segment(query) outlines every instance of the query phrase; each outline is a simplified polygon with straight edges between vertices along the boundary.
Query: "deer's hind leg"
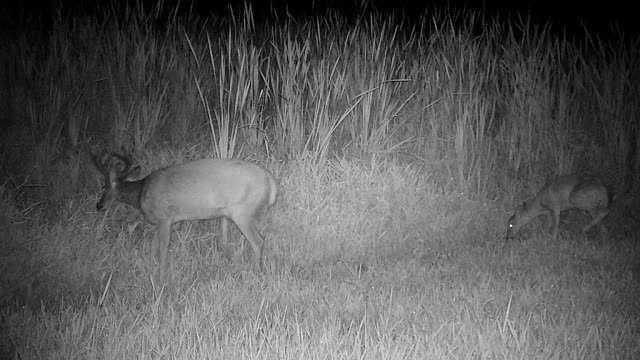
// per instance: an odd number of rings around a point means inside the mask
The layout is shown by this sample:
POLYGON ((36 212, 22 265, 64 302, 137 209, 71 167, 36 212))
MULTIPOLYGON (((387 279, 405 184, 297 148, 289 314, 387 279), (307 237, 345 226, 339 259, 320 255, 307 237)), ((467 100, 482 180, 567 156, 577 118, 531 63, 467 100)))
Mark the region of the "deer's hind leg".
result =
POLYGON ((589 215, 592 217, 592 221, 583 228, 582 230, 585 234, 594 226, 598 224, 600 228, 601 235, 604 239, 607 234, 607 229, 601 221, 610 211, 606 208, 596 208, 588 211, 589 215))
POLYGON ((153 249, 155 255, 159 263, 156 276, 156 280, 159 285, 163 285, 166 280, 167 272, 169 267, 168 250, 171 232, 171 221, 164 221, 157 224, 156 229, 157 234, 154 240, 153 249))
POLYGON ((560 221, 560 212, 562 212, 558 209, 553 209, 548 216, 552 221, 552 236, 553 240, 557 240, 558 238, 559 227, 560 221))

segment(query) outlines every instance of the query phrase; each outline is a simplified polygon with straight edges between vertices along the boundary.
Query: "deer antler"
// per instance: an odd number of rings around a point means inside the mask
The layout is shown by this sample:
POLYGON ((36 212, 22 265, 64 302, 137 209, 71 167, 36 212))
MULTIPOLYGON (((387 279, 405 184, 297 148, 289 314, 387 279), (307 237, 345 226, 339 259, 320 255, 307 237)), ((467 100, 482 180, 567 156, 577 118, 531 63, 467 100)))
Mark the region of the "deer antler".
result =
POLYGON ((131 154, 123 147, 121 147, 122 154, 113 151, 109 153, 110 159, 115 158, 124 164, 124 168, 119 172, 119 176, 124 177, 130 176, 139 173, 139 166, 134 166, 133 163, 131 154))
POLYGON ((132 161, 128 157, 115 152, 110 152, 110 159, 116 158, 122 162, 124 166, 124 168, 121 172, 125 174, 131 169, 132 165, 132 161))
POLYGON ((92 151, 90 149, 90 157, 92 162, 95 167, 105 178, 109 178, 109 174, 110 170, 114 167, 114 160, 121 162, 124 167, 120 166, 116 168, 118 176, 126 175, 134 169, 131 158, 126 151, 122 148, 125 155, 122 155, 118 153, 113 151, 109 152, 104 151, 97 155, 92 151))
POLYGON ((105 161, 104 162, 105 155, 103 152, 101 155, 102 160, 100 160, 97 155, 92 152, 94 151, 90 151, 90 157, 93 164, 98 171, 106 178, 108 178, 108 175, 109 171, 105 161))

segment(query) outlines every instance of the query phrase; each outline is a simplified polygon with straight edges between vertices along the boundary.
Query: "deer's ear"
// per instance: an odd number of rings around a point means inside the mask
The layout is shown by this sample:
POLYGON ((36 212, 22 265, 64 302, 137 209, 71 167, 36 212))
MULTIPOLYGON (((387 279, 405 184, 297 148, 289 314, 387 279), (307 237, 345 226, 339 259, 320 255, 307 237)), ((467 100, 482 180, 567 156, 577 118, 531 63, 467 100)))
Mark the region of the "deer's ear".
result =
POLYGON ((133 166, 125 175, 125 180, 130 181, 136 180, 140 177, 140 173, 141 169, 140 166, 133 166))

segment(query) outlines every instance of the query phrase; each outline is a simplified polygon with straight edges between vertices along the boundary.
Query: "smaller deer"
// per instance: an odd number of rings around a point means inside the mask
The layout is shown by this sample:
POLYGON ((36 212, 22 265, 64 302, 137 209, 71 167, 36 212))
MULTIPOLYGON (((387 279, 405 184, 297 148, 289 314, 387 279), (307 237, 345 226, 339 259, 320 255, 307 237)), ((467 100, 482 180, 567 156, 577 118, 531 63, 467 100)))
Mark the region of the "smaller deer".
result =
POLYGON ((562 211, 575 208, 585 211, 592 217, 592 221, 582 229, 585 233, 602 220, 608 214, 609 195, 605 186, 596 178, 573 174, 562 176, 544 186, 540 192, 534 197, 517 206, 514 213, 509 220, 506 240, 514 238, 522 226, 539 216, 546 216, 547 231, 553 226, 552 237, 557 240, 560 215, 562 211))
POLYGON ((153 245, 154 253, 159 262, 156 278, 160 284, 165 282, 168 265, 167 253, 173 224, 185 220, 200 220, 224 217, 232 220, 250 243, 254 256, 254 265, 261 269, 264 240, 256 227, 256 218, 260 212, 275 204, 277 193, 276 181, 269 172, 258 165, 237 159, 204 159, 160 169, 139 180, 132 180, 139 172, 139 166, 132 167, 130 158, 111 151, 102 155, 100 159, 91 153, 92 162, 104 177, 105 183, 102 189, 102 195, 96 206, 97 210, 102 210, 114 199, 139 209, 146 220, 156 226, 157 233, 153 245))

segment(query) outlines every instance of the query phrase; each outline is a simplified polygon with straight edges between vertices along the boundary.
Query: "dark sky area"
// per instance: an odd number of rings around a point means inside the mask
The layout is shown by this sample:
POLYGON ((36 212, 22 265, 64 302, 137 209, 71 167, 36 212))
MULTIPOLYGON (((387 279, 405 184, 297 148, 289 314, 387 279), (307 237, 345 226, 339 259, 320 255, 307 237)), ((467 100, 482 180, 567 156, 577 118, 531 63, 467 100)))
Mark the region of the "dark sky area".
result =
MULTIPOLYGON (((348 16, 362 13, 364 8, 381 12, 395 12, 408 19, 425 13, 430 8, 471 9, 489 16, 500 12, 501 17, 514 16, 518 14, 530 14, 534 20, 544 22, 548 21, 558 25, 575 29, 580 24, 585 24, 590 28, 597 31, 603 31, 610 28, 611 23, 616 22, 628 33, 638 34, 640 26, 632 1, 612 0, 599 2, 571 0, 443 0, 314 0, 271 0, 261 1, 251 1, 255 16, 258 21, 277 13, 281 16, 286 13, 298 17, 310 16, 330 10, 339 12, 348 16)), ((142 1, 147 7, 157 4, 157 1, 145 0, 55 0, 51 1, 35 0, 9 1, 0 0, 0 9, 5 15, 1 17, 5 23, 18 23, 36 13, 44 25, 53 10, 61 3, 66 12, 77 14, 85 14, 94 12, 97 4, 124 3, 136 4, 142 1)), ((201 16, 213 14, 224 17, 230 6, 240 10, 246 0, 163 0, 166 9, 172 9, 179 3, 182 9, 189 9, 201 16)))

